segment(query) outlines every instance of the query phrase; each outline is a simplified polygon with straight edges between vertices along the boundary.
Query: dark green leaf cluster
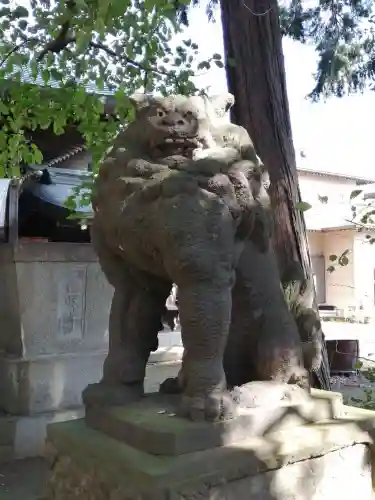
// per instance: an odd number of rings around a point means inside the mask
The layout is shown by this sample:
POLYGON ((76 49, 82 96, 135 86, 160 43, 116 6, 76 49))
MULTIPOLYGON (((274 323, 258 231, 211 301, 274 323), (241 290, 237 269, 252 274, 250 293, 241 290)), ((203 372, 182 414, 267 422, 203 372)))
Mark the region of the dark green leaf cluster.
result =
POLYGON ((318 0, 314 1, 290 0, 286 5, 280 7, 280 20, 283 34, 304 43, 310 43, 314 45, 318 54, 318 66, 315 75, 315 85, 310 95, 313 99, 335 95, 340 97, 348 93, 361 91, 368 87, 372 87, 375 82, 375 20, 373 0, 318 0))
MULTIPOLYGON (((361 91, 367 88, 375 88, 375 25, 374 2, 370 0, 279 0, 280 22, 283 36, 288 36, 297 41, 312 44, 318 53, 318 63, 315 75, 315 85, 309 96, 314 100, 332 95, 340 97, 349 93, 361 91)), ((190 5, 205 5, 208 17, 212 20, 214 8, 219 4, 219 0, 191 0, 190 5)), ((187 25, 188 21, 186 2, 176 0, 175 3, 181 22, 187 25)), ((221 2, 229 2, 232 0, 221 0, 221 2)))

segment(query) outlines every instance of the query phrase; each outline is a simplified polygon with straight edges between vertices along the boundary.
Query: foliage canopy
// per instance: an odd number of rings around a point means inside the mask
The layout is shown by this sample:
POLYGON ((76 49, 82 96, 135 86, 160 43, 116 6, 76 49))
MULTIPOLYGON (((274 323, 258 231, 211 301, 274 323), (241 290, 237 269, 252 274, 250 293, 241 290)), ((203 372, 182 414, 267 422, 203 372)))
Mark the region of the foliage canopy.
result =
MULTIPOLYGON (((51 128, 55 134, 62 134, 67 124, 76 123, 97 163, 121 123, 132 118, 132 109, 128 98, 134 91, 142 89, 163 93, 176 91, 189 94, 197 91, 190 79, 200 69, 209 67, 210 61, 198 61, 198 46, 191 40, 184 40, 177 46, 171 42, 179 30, 174 3, 168 0, 68 0, 64 2, 57 0, 0 0, 0 79, 1 85, 0 118, 2 126, 0 132, 0 176, 19 176, 19 164, 28 163, 41 164, 41 154, 26 132, 51 128), (102 97, 113 93, 117 104, 116 116, 103 120, 104 105, 102 97)), ((220 56, 216 54, 212 59, 222 66, 220 56)))
MULTIPOLYGON (((280 22, 283 36, 288 36, 297 41, 311 44, 315 47, 318 57, 318 63, 315 75, 315 84, 309 96, 313 99, 335 95, 340 97, 348 93, 360 91, 369 88, 375 90, 375 19, 374 2, 370 0, 279 0, 280 22)), ((208 18, 214 19, 215 6, 232 0, 192 0, 193 5, 205 5, 208 18)), ((182 23, 188 23, 186 2, 178 1, 180 18, 182 23)), ((259 9, 252 15, 262 15, 267 9, 263 6, 274 2, 259 2, 259 9)))
MULTIPOLYGON (((93 155, 94 170, 107 146, 120 125, 133 118, 128 96, 135 91, 141 89, 163 93, 171 92, 194 93, 198 91, 192 82, 192 77, 202 70, 207 70, 212 62, 223 68, 220 55, 214 54, 209 61, 199 61, 199 49, 193 40, 184 40, 178 46, 173 39, 187 22, 187 9, 192 5, 204 2, 210 17, 220 0, 82 0, 0 0, 0 121, 0 176, 20 176, 19 166, 25 163, 42 164, 42 154, 33 143, 27 131, 51 128, 55 134, 62 134, 67 124, 76 123, 93 155), (117 104, 116 115, 102 119, 104 107, 102 96, 114 94, 117 104)), ((375 72, 375 48, 373 2, 369 0, 290 0, 280 4, 280 20, 284 34, 306 43, 312 42, 320 55, 312 97, 356 91, 373 84, 375 72)))

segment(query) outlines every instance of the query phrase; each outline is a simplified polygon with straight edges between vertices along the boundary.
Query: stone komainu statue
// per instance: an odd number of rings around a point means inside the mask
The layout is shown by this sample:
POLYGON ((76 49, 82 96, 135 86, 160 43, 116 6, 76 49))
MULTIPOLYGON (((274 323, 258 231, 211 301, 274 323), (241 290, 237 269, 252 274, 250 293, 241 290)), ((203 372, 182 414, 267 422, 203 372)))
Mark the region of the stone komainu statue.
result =
POLYGON ((308 377, 304 368, 300 336, 281 289, 278 268, 270 243, 268 216, 269 204, 266 173, 244 128, 230 123, 227 114, 234 100, 230 94, 211 98, 174 95, 164 98, 140 94, 132 97, 136 110, 136 120, 119 134, 101 167, 96 182, 93 200, 95 214, 92 227, 92 242, 106 277, 115 289, 110 318, 109 335, 109 353, 105 362, 102 382, 87 387, 83 396, 86 405, 126 403, 141 398, 146 365, 150 352, 157 349, 162 314, 173 283, 177 283, 184 354, 179 378, 165 380, 160 389, 165 392, 181 392, 180 414, 195 419, 215 420, 232 416, 234 405, 228 389, 255 380, 277 380, 289 383, 307 384, 308 377))

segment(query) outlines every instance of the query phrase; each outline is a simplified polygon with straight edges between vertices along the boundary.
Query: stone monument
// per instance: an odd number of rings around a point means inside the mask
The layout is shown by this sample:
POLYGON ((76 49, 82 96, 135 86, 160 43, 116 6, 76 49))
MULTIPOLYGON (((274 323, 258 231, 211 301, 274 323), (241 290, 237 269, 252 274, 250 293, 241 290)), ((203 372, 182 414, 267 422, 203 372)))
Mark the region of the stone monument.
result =
POLYGON ((270 244, 268 182, 266 171, 244 129, 230 123, 227 114, 234 96, 200 97, 170 96, 166 98, 139 95, 132 98, 136 108, 136 120, 120 133, 102 165, 94 188, 92 242, 102 269, 114 290, 109 323, 109 352, 104 364, 102 381, 88 386, 82 395, 86 408, 86 420, 51 425, 48 430, 48 447, 53 465, 47 486, 50 500, 211 499, 327 499, 339 491, 341 500, 351 499, 354 491, 366 500, 372 498, 371 453, 373 419, 371 411, 350 418, 338 394, 309 390, 309 375, 319 353, 319 338, 304 343, 282 292, 276 261, 270 244), (173 283, 177 285, 184 352, 180 374, 161 383, 159 393, 144 396, 145 367, 151 352, 156 350, 163 311, 173 283))

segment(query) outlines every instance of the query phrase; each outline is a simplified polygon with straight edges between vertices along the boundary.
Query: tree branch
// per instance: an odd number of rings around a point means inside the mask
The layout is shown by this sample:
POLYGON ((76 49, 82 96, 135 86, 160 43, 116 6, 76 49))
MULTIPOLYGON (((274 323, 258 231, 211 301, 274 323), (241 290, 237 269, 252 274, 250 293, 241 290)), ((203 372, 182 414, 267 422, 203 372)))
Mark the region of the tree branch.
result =
POLYGON ((61 26, 60 30, 56 38, 47 43, 47 44, 39 56, 38 55, 37 61, 41 61, 47 53, 51 52, 54 53, 58 53, 65 49, 69 44, 75 42, 76 38, 68 35, 71 27, 71 18, 73 17, 76 5, 75 0, 66 0, 66 6, 70 16, 61 26))
POLYGON ((9 58, 18 50, 24 46, 25 46, 28 41, 29 40, 26 40, 21 43, 13 47, 2 59, 0 63, 0 67, 2 67, 9 58))
POLYGON ((68 33, 70 28, 70 22, 66 22, 62 27, 60 32, 56 39, 54 39, 48 43, 36 59, 39 63, 49 52, 56 53, 56 54, 67 48, 70 43, 74 43, 76 41, 76 37, 68 37, 68 33))
MULTIPOLYGON (((114 50, 100 42, 96 42, 92 41, 89 44, 90 47, 100 49, 98 50, 102 50, 105 52, 109 55, 120 60, 123 60, 134 67, 142 71, 148 72, 149 71, 153 71, 149 68, 145 68, 144 66, 125 55, 118 55, 114 50)), ((162 73, 161 71, 157 70, 152 70, 155 72, 162 73)))

